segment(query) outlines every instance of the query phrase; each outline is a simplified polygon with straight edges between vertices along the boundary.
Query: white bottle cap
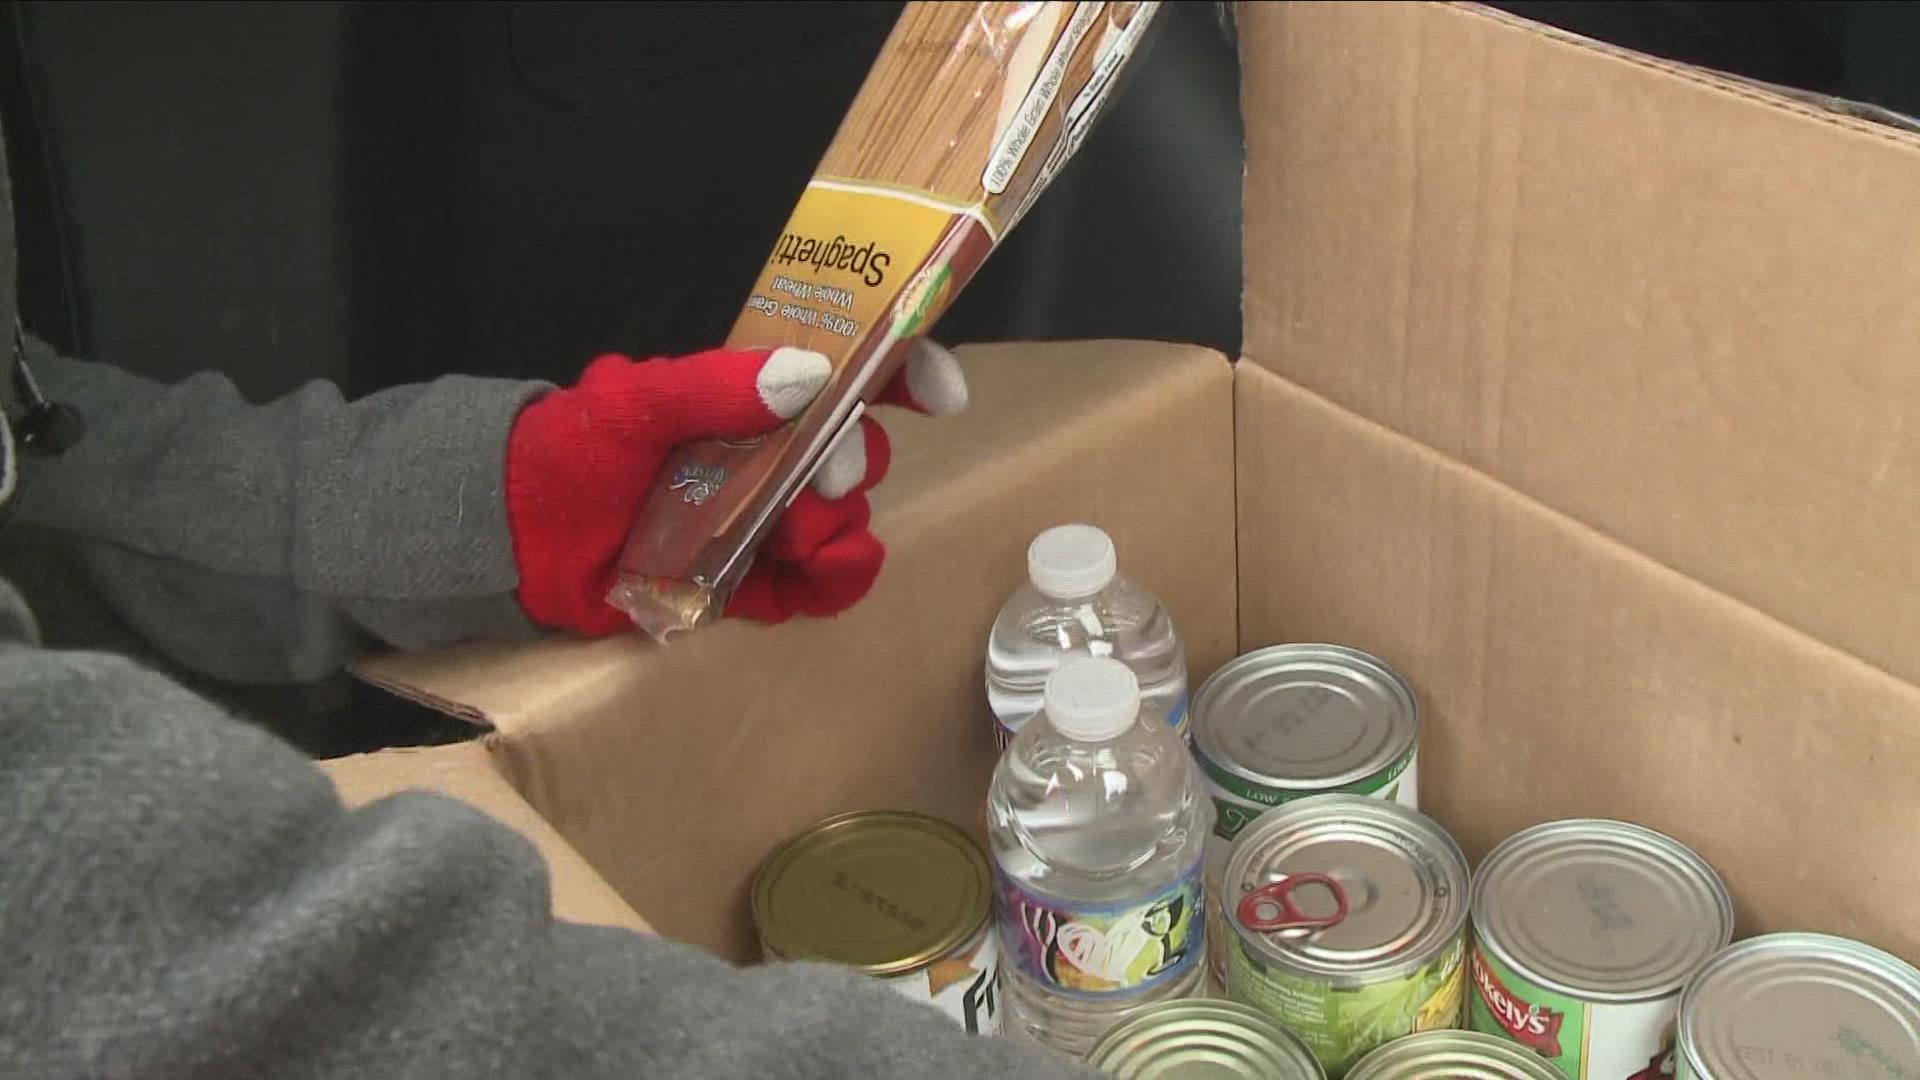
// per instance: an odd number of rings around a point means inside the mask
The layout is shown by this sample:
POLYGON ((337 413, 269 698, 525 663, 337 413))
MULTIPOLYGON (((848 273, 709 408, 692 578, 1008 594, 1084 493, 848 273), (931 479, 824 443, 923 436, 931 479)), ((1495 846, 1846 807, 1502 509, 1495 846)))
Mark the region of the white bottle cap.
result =
POLYGON ((1092 525, 1075 524, 1055 527, 1042 532, 1029 546, 1028 563, 1030 580, 1036 589, 1051 598, 1065 600, 1092 596, 1108 586, 1118 573, 1115 545, 1104 531, 1092 525))
POLYGON ((1044 700, 1045 712, 1052 725, 1068 738, 1086 742, 1105 742, 1118 736, 1130 728, 1138 717, 1140 709, 1140 693, 1137 679, 1131 669, 1116 659, 1075 654, 1065 659, 1047 681, 1044 700))

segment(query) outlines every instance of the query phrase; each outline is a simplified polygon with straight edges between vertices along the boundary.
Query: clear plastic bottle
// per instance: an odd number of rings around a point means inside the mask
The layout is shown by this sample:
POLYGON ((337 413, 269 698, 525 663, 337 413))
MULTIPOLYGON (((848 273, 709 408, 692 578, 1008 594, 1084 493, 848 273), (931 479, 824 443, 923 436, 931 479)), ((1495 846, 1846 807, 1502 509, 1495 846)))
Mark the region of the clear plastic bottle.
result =
POLYGON ((1092 525, 1072 524, 1047 529, 1031 543, 1028 553, 1029 580, 1014 591, 994 622, 988 642, 985 677, 988 700, 996 719, 996 736, 1002 749, 1026 721, 1040 711, 1046 681, 1064 658, 1075 654, 1112 657, 1132 668, 1141 686, 1144 715, 1167 724, 1187 738, 1188 677, 1184 650, 1170 615, 1157 597, 1119 574, 1114 543, 1104 531, 1092 525))
POLYGON ((1006 1026, 1009 1035, 1079 1056, 1116 1023, 1151 1003, 1200 993, 1207 975, 1202 850, 1215 813, 1187 746, 1168 725, 1143 716, 1137 677, 1114 659, 1075 656, 1065 659, 1046 684, 1043 713, 1019 731, 997 765, 987 797, 1006 1026))

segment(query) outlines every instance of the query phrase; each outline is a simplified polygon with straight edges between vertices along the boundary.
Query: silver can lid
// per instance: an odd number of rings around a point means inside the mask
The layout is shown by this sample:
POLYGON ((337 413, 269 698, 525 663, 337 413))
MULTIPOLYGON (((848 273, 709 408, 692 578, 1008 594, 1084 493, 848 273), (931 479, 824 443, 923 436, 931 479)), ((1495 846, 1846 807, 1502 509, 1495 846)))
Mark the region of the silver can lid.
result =
POLYGON ((1158 1003, 1134 1014, 1104 1034, 1088 1054, 1087 1063, 1102 1074, 1127 1080, 1324 1080, 1324 1073, 1309 1049, 1292 1033, 1256 1009, 1230 1001, 1189 998, 1158 1003))
POLYGON ((1803 1076, 1920 1078, 1920 970, 1880 950, 1848 939, 1813 933, 1778 933, 1747 939, 1717 954, 1688 986, 1681 1000, 1678 1044, 1694 1075, 1702 1080, 1772 1080, 1803 1076))
POLYGON ((1655 999, 1673 994, 1731 939, 1734 919, 1730 896, 1719 875, 1700 857, 1675 839, 1639 825, 1609 820, 1577 819, 1540 824, 1509 837, 1486 857, 1475 874, 1472 901, 1473 922, 1478 943, 1527 980, 1576 999, 1614 1003, 1655 999))
POLYGON ((1448 1080, 1565 1080, 1563 1074, 1539 1055, 1507 1039, 1466 1030, 1433 1030, 1398 1038, 1368 1053, 1346 1074, 1346 1080, 1433 1080, 1442 1076, 1448 1080))
POLYGON ((1330 792, 1369 779, 1407 754, 1416 744, 1419 722, 1416 698, 1405 680, 1382 660, 1355 649, 1330 644, 1293 644, 1270 647, 1245 654, 1213 673, 1194 695, 1192 731, 1195 747, 1209 765, 1260 787, 1330 792))
POLYGON ((1254 959, 1265 965, 1340 981, 1361 982, 1393 977, 1418 969, 1462 938, 1468 913, 1468 863, 1454 840, 1431 818, 1394 802, 1349 794, 1309 796, 1266 812, 1236 838, 1224 875, 1221 900, 1228 922, 1254 959), (1288 882, 1298 886, 1289 897, 1307 919, 1333 919, 1338 906, 1333 890, 1306 882, 1321 874, 1337 882, 1348 903, 1348 913, 1322 928, 1261 931, 1242 918, 1243 901, 1252 893, 1288 882))

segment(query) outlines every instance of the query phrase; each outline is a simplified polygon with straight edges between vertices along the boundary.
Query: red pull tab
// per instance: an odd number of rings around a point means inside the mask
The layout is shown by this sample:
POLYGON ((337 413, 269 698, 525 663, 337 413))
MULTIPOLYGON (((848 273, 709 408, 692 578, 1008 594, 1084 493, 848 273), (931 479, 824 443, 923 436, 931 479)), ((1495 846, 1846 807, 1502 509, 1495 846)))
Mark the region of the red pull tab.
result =
POLYGON ((1314 872, 1290 875, 1280 880, 1252 890, 1245 894, 1238 903, 1236 913, 1240 923, 1258 933, 1294 929, 1325 929, 1341 923, 1349 914, 1349 901, 1343 887, 1329 874, 1314 872), (1291 895, 1297 888, 1309 884, 1323 885, 1332 895, 1337 909, 1327 916, 1311 916, 1300 910, 1291 895))

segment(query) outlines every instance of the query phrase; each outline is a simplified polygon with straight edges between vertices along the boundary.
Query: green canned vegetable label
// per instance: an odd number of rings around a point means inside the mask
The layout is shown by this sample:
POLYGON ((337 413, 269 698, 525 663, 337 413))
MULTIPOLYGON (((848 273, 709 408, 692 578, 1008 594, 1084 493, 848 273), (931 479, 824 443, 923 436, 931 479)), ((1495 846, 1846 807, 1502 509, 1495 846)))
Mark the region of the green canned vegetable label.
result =
POLYGON ((1269 809, 1312 795, 1331 793, 1372 795, 1389 800, 1398 799, 1399 782, 1414 760, 1416 751, 1410 750, 1383 771, 1340 788, 1321 790, 1292 790, 1266 787, 1226 771, 1196 752, 1196 759, 1214 789, 1213 800, 1216 807, 1215 835, 1230 841, 1251 822, 1269 809))
POLYGON ((1460 1027, 1466 986, 1465 941, 1457 941, 1433 961, 1407 976, 1355 987, 1338 987, 1322 979, 1261 968, 1248 952, 1245 943, 1236 937, 1229 953, 1229 986, 1232 999, 1262 1010, 1301 1037, 1313 1051, 1331 1080, 1339 1080, 1363 1055, 1392 1040, 1420 1031, 1460 1027))

